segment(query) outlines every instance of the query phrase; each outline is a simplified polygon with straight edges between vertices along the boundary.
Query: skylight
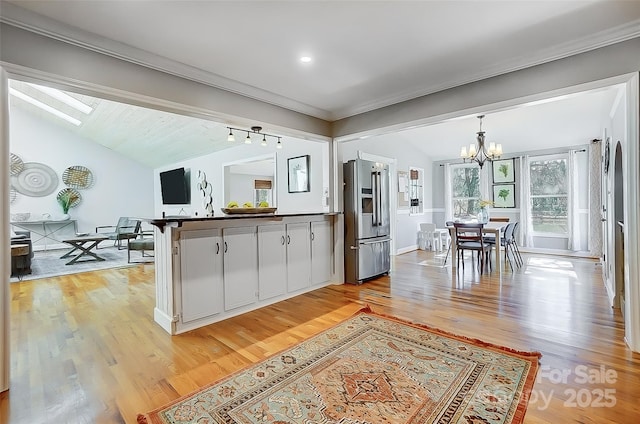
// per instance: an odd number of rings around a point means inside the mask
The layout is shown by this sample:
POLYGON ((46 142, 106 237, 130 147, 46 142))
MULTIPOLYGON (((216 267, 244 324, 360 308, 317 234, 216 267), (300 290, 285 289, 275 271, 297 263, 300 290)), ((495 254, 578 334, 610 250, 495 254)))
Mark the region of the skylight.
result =
POLYGON ((39 85, 31 83, 26 84, 66 104, 83 113, 88 114, 92 112, 93 108, 80 101, 69 95, 57 89, 49 87, 39 85))
POLYGON ((48 112, 77 126, 81 125, 81 121, 66 114, 54 108, 19 91, 14 88, 9 87, 9 92, 10 94, 39 108, 48 112))

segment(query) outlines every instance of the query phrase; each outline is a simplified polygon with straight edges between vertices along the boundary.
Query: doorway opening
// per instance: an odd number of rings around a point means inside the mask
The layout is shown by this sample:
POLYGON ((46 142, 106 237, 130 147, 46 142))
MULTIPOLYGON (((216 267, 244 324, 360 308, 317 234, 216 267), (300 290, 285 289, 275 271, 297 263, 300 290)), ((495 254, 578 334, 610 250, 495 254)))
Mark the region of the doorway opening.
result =
POLYGON ((624 271, 625 267, 624 236, 624 192, 623 188, 622 151, 622 147, 620 141, 616 142, 614 165, 614 187, 613 191, 614 195, 614 246, 615 250, 614 265, 615 293, 619 300, 620 309, 623 317, 625 313, 625 275, 624 271))

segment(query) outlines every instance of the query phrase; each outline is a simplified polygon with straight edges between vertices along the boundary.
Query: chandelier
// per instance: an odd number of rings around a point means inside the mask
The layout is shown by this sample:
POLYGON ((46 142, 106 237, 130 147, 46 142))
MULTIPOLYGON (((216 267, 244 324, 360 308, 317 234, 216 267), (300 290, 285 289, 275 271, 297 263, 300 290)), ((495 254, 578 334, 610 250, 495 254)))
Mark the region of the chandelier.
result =
POLYGON ((258 126, 252 126, 251 131, 232 127, 226 127, 229 129, 229 133, 227 137, 227 141, 231 142, 235 142, 235 136, 233 131, 237 131, 246 132, 245 144, 252 144, 252 140, 251 135, 257 135, 262 136, 261 145, 266 147, 268 145, 267 141, 267 137, 277 139, 276 148, 281 149, 282 147, 281 137, 279 136, 268 134, 261 132, 262 127, 258 126))
POLYGON ((473 143, 469 145, 469 151, 464 145, 461 149, 460 156, 464 162, 470 161, 474 161, 478 163, 481 169, 486 161, 490 161, 501 158, 502 152, 502 144, 497 144, 493 142, 489 143, 488 151, 485 145, 485 133, 482 129, 482 120, 485 115, 479 115, 478 117, 480 121, 480 129, 477 133, 477 146, 473 143))

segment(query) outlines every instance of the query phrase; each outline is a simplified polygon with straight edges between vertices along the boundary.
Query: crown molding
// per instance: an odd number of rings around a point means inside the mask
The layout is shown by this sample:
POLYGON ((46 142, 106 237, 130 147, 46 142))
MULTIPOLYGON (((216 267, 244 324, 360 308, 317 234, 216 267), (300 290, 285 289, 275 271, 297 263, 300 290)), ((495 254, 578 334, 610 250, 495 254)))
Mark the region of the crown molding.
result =
POLYGON ((429 85, 417 90, 408 90, 403 93, 351 108, 345 108, 331 114, 330 120, 337 120, 360 114, 448 89, 516 71, 572 56, 632 39, 640 36, 640 19, 629 23, 598 32, 585 37, 560 44, 544 49, 497 63, 491 66, 480 69, 476 72, 465 77, 442 84, 429 85))
POLYGON ((145 51, 120 42, 114 41, 68 25, 14 5, 10 3, 3 3, 0 18, 0 22, 40 35, 145 67, 190 80, 262 102, 325 120, 330 118, 329 112, 256 87, 241 83, 237 81, 145 51))
POLYGON ((252 99, 328 121, 339 120, 455 87, 527 68, 621 42, 640 36, 640 20, 635 20, 629 23, 598 32, 582 38, 530 53, 485 67, 463 77, 445 82, 408 90, 402 93, 351 107, 343 108, 333 112, 311 106, 286 97, 175 61, 119 42, 107 39, 40 15, 10 3, 3 3, 0 18, 1 22, 50 38, 169 74, 197 82, 252 99))

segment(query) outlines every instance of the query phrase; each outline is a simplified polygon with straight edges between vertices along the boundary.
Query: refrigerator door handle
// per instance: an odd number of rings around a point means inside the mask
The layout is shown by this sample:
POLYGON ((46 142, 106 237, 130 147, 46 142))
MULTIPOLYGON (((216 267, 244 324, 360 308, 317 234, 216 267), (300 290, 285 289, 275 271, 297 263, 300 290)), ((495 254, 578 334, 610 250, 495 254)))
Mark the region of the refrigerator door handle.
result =
MULTIPOLYGON (((364 245, 368 245, 377 244, 385 242, 389 242, 392 240, 389 238, 385 239, 377 240, 373 241, 359 242, 359 244, 364 245)), ((355 249, 353 248, 355 247, 351 246, 352 249, 355 249)))
MULTIPOLYGON (((376 176, 377 180, 376 187, 377 191, 376 191, 378 198, 378 210, 380 210, 382 206, 382 195, 381 176, 381 172, 378 171, 376 176)), ((377 225, 380 226, 382 225, 382 214, 378 212, 377 217, 377 225)))
POLYGON ((372 223, 373 226, 377 226, 378 219, 377 217, 378 213, 377 194, 377 179, 376 172, 372 172, 371 174, 372 194, 373 194, 372 199, 373 204, 372 223))

